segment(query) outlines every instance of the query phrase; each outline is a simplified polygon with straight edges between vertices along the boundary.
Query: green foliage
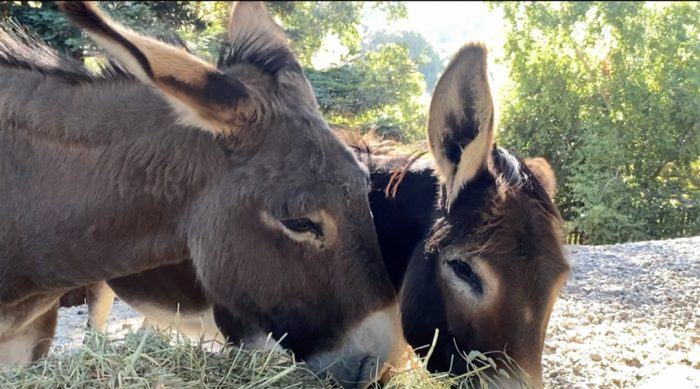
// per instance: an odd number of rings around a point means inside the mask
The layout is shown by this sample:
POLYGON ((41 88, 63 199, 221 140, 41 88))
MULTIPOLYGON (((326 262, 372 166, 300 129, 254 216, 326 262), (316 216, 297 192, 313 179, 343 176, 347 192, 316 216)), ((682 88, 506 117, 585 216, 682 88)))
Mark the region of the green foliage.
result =
POLYGON ((425 123, 424 110, 417 100, 424 88, 423 79, 405 46, 394 44, 381 45, 376 51, 369 52, 342 66, 319 71, 308 68, 307 74, 316 91, 320 106, 325 116, 333 123, 367 129, 372 128, 379 134, 403 141, 413 141, 419 138, 420 131, 425 123))
POLYGON ((387 43, 397 43, 405 45, 409 50, 412 61, 418 65, 418 70, 422 73, 426 83, 426 92, 432 92, 437 82, 439 75, 443 68, 443 62, 439 55, 426 39, 418 32, 414 31, 406 31, 394 32, 380 31, 373 34, 363 45, 364 51, 370 51, 375 50, 381 45, 387 43))
MULTIPOLYGON (((203 3, 180 1, 152 1, 148 2, 130 1, 101 1, 101 7, 107 10, 114 19, 137 31, 164 38, 171 38, 172 31, 187 30, 202 32, 206 29, 208 23, 202 17, 200 10, 203 3)), ((71 25, 60 13, 55 2, 0 1, 0 13, 3 19, 14 18, 21 24, 29 27, 32 31, 59 51, 68 53, 77 58, 82 58, 87 54, 94 54, 96 48, 92 44, 79 30, 71 25)))
POLYGON ((557 172, 560 206, 566 219, 586 231, 592 244, 694 235, 700 233, 700 72, 700 3, 672 3, 653 8, 640 2, 576 2, 572 3, 500 3, 510 27, 505 50, 513 85, 504 101, 501 123, 500 141, 526 155, 542 155, 550 161, 557 172))
POLYGON ((59 13, 55 2, 31 2, 9 1, 0 1, 0 15, 3 21, 13 18, 22 25, 31 27, 33 32, 44 40, 52 44, 53 47, 76 58, 82 58, 82 48, 85 44, 85 40, 81 38, 79 30, 73 28, 63 16, 59 13))
POLYGON ((361 51, 361 39, 358 27, 364 10, 370 7, 384 11, 390 20, 407 16, 405 5, 400 2, 376 2, 369 4, 362 2, 268 2, 269 9, 283 25, 316 92, 320 106, 329 121, 335 124, 357 127, 367 130, 371 128, 378 134, 405 141, 415 140, 425 121, 423 111, 417 99, 425 88, 422 76, 417 68, 424 61, 423 57, 409 53, 406 48, 395 44, 385 45, 376 44, 361 51), (318 70, 311 67, 311 60, 320 49, 327 34, 335 35, 348 51, 341 65, 328 69, 318 70))
MULTIPOLYGON (((327 35, 332 34, 338 37, 340 41, 349 51, 351 55, 356 53, 360 46, 360 35, 358 28, 364 9, 368 5, 364 2, 343 1, 307 2, 283 1, 281 2, 267 2, 270 12, 281 22, 292 41, 299 59, 303 66, 310 66, 313 56, 320 50, 327 35)), ((389 19, 405 17, 406 13, 405 5, 401 2, 373 2, 371 6, 386 12, 389 19)))

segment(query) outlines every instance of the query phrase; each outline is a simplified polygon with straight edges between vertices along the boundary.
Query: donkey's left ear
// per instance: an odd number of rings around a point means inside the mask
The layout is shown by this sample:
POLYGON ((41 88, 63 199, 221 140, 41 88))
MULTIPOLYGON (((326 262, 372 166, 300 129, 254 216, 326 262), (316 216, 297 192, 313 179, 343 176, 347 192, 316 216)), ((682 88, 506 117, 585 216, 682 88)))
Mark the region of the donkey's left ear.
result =
POLYGON ((84 29, 87 34, 141 81, 154 86, 166 98, 177 114, 180 121, 217 134, 227 135, 235 132, 258 117, 258 106, 247 87, 239 80, 225 75, 213 66, 188 53, 183 49, 143 36, 116 23, 102 13, 94 2, 78 1, 60 1, 59 9, 74 23, 84 29))
POLYGON ((445 186, 448 202, 454 200, 462 187, 466 185, 487 167, 493 145, 494 131, 494 108, 488 80, 487 67, 487 49, 481 44, 472 43, 464 46, 455 56, 441 77, 435 89, 430 108, 428 124, 428 143, 437 165, 438 174, 445 186))

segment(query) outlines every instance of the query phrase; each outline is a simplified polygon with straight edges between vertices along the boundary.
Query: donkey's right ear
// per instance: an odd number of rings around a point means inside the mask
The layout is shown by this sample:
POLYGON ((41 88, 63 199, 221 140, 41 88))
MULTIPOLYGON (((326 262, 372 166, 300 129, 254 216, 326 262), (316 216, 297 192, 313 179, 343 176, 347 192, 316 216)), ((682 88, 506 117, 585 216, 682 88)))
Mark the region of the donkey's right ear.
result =
POLYGON ((87 34, 143 82, 152 85, 165 96, 178 115, 178 119, 185 124, 192 125, 214 133, 226 135, 234 133, 243 126, 258 117, 256 106, 248 88, 239 80, 227 76, 211 65, 191 55, 181 48, 177 48, 139 34, 115 23, 102 13, 94 2, 74 1, 59 2, 59 8, 71 21, 85 30, 87 34))
POLYGON ((488 81, 487 68, 487 50, 483 45, 474 43, 465 45, 455 56, 437 83, 430 106, 428 125, 428 144, 436 162, 437 172, 445 186, 448 204, 455 199, 461 188, 466 185, 487 167, 493 145, 494 129, 494 108, 488 81))

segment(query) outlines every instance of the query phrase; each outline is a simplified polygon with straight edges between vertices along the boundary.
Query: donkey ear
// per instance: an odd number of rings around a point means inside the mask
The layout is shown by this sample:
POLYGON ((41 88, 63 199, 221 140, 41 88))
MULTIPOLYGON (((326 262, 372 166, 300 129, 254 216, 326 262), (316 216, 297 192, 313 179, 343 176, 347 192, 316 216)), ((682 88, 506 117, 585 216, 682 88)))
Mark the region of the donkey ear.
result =
POLYGON ((257 44, 256 49, 258 50, 290 48, 284 30, 274 20, 270 15, 264 3, 257 1, 239 1, 234 5, 229 22, 228 33, 229 31, 229 39, 233 42, 239 40, 252 41, 257 44))
POLYGON ((544 158, 538 157, 536 158, 526 159, 525 163, 535 176, 552 200, 553 200, 556 194, 556 181, 555 174, 550 164, 544 158))
POLYGON ((187 53, 184 49, 175 47, 141 35, 114 22, 101 12, 94 2, 70 1, 59 3, 59 8, 71 21, 85 30, 88 35, 121 63, 142 82, 152 85, 166 97, 175 110, 181 122, 199 127, 217 134, 228 134, 233 133, 250 119, 256 117, 255 109, 246 86, 238 80, 228 77, 209 64, 187 53))
POLYGON ((446 194, 449 201, 453 200, 463 186, 476 177, 478 173, 487 168, 493 144, 494 130, 494 111, 487 73, 487 49, 481 44, 471 43, 461 48, 452 60, 441 77, 434 92, 430 108, 428 124, 428 144, 435 159, 439 176, 446 185, 446 194))

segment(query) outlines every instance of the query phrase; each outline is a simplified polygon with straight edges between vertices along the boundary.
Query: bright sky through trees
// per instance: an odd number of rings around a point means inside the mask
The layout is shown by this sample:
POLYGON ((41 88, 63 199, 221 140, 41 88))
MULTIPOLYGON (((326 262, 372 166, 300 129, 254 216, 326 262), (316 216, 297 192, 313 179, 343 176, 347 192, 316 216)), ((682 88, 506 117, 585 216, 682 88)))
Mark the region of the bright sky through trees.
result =
MULTIPOLYGON (((439 2, 410 1, 405 4, 408 12, 407 18, 387 23, 385 16, 381 11, 371 10, 367 11, 362 23, 362 33, 366 37, 373 32, 385 29, 389 31, 416 31, 422 34, 441 56, 445 62, 464 44, 472 40, 484 41, 491 51, 490 66, 493 90, 496 96, 508 76, 505 66, 495 63, 495 59, 500 58, 505 40, 504 22, 500 10, 489 11, 487 4, 483 2, 439 2)), ((326 46, 313 62, 318 66, 326 66, 333 63, 343 53, 336 39, 329 37, 326 46)), ((426 95, 425 102, 429 101, 426 95)))

